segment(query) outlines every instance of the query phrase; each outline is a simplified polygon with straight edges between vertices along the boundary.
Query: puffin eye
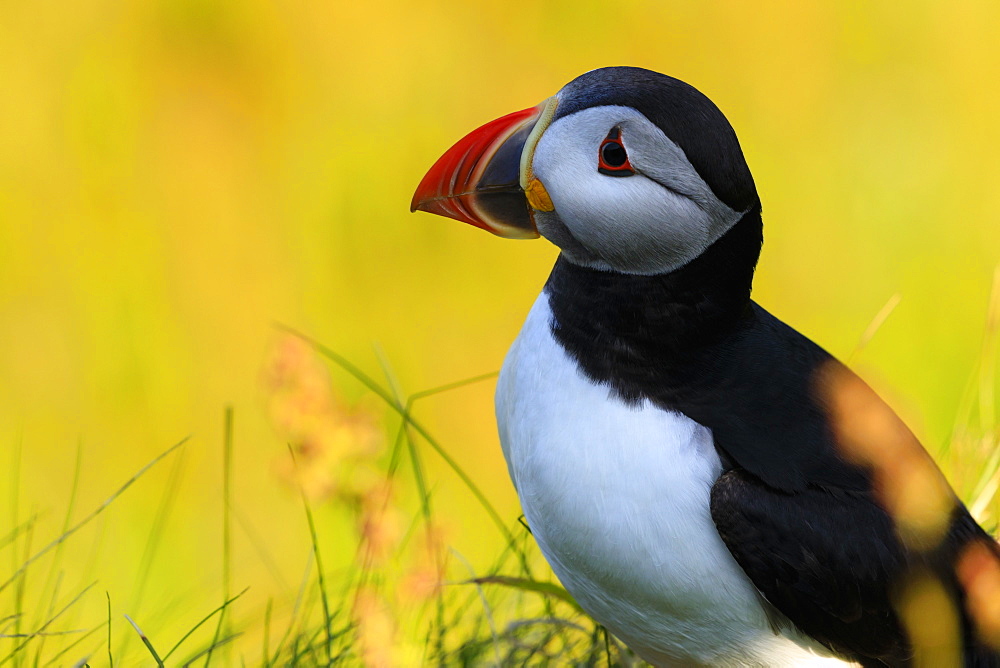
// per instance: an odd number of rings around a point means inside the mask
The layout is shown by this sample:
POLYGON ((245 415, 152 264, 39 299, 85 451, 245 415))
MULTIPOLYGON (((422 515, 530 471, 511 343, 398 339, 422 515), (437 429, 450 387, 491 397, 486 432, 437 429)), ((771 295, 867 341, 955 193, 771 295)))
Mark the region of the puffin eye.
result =
POLYGON ((635 171, 630 163, 627 152, 622 141, 620 128, 615 127, 608 134, 599 147, 598 158, 598 171, 603 174, 611 176, 629 176, 634 175, 635 171))

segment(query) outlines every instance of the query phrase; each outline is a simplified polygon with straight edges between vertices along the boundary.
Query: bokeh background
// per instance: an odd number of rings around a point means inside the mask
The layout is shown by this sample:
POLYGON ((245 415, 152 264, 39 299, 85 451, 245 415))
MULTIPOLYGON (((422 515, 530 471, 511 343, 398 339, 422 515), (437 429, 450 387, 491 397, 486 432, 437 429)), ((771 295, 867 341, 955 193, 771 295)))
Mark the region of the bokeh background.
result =
MULTIPOLYGON (((174 474, 169 464, 151 472, 70 545, 61 566, 67 583, 100 581, 82 616, 103 614, 106 590, 117 610, 143 619, 146 632, 176 637, 221 597, 222 448, 224 407, 234 407, 233 587, 252 587, 240 604, 247 619, 259 615, 268 597, 288 603, 306 566, 311 544, 297 493, 282 477, 287 445, 270 417, 262 375, 282 323, 306 332, 381 380, 380 349, 405 394, 496 370, 556 256, 548 242, 506 242, 454 221, 407 212, 412 191, 426 169, 452 142, 487 120, 535 104, 587 69, 614 64, 642 65, 687 80, 714 99, 735 126, 763 199, 766 242, 756 281, 756 301, 851 363, 890 398, 933 453, 944 456, 963 398, 979 382, 990 282, 1000 259, 1000 5, 994 2, 655 2, 272 2, 261 0, 82 0, 0 4, 0 473, 0 536, 37 512, 33 548, 58 535, 71 492, 77 449, 83 454, 75 517, 96 506, 147 460, 189 434, 174 474), (174 499, 148 566, 142 556, 165 493, 174 499), (900 302, 866 346, 858 345, 873 318, 897 294, 900 302)), ((491 380, 421 401, 416 413, 511 522, 519 512, 495 435, 491 380)), ((480 572, 491 563, 502 541, 456 477, 428 452, 429 479, 448 544, 480 572)), ((350 566, 355 536, 348 520, 320 503, 316 519, 332 572, 350 566)), ((349 375, 331 372, 337 401, 388 422, 388 413, 349 375)), ((22 537, 0 564, 14 569, 31 549, 22 537)))

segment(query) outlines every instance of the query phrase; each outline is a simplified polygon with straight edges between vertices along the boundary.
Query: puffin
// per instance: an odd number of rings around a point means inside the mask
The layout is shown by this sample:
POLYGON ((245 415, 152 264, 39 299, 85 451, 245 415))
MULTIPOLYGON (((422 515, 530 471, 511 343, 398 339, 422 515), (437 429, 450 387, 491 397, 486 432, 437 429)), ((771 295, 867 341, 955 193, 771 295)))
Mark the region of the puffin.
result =
POLYGON ((763 240, 760 198, 734 130, 718 107, 694 87, 669 76, 636 67, 608 67, 584 73, 539 105, 498 118, 466 135, 436 161, 416 188, 410 208, 449 217, 506 238, 545 238, 560 249, 554 267, 502 365, 494 402, 502 450, 529 529, 555 574, 580 606, 639 656, 655 666, 926 665, 1000 666, 996 628, 989 629, 975 616, 984 603, 976 574, 1000 574, 999 545, 971 516, 920 442, 880 397, 842 362, 751 300, 752 281, 763 240))

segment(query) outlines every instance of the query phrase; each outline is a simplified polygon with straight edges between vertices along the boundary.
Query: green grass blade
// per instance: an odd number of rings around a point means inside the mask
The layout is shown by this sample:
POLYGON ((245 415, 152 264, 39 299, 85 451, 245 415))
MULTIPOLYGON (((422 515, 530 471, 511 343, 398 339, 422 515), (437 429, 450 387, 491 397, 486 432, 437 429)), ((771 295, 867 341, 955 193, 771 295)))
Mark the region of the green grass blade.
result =
POLYGON ((273 658, 269 660, 269 665, 277 663, 285 644, 291 636, 296 624, 299 619, 299 613, 302 608, 305 595, 309 580, 309 576, 312 570, 315 555, 311 550, 307 560, 307 565, 304 571, 299 587, 288 625, 285 631, 277 644, 273 658))
MULTIPOLYGON (((403 433, 406 439, 412 467, 419 497, 421 502, 421 511, 425 521, 429 527, 431 520, 431 501, 422 464, 409 428, 409 421, 403 418, 403 433)), ((391 390, 393 403, 397 410, 403 409, 404 404, 401 398, 401 392, 398 387, 394 376, 385 358, 380 349, 376 349, 377 356, 391 390)))
POLYGON ((2 618, 0 618, 0 624, 5 624, 2 626, 0 626, 0 634, 4 633, 8 627, 14 623, 19 614, 13 614, 2 618))
POLYGON ((270 629, 273 602, 273 598, 269 597, 266 605, 263 629, 263 646, 261 656, 264 661, 269 665, 269 658, 270 654, 269 649, 270 629))
MULTIPOLYGON (((314 658, 313 664, 319 665, 322 662, 315 656, 316 642, 318 637, 323 633, 323 629, 319 629, 306 639, 301 648, 298 646, 301 638, 297 638, 294 650, 287 660, 287 665, 295 666, 299 664, 300 659, 307 654, 312 654, 314 658)), ((332 663, 332 658, 327 661, 327 664, 332 663)), ((323 642, 326 643, 326 638, 323 642)))
MULTIPOLYGON (((52 558, 42 591, 42 598, 51 587, 52 591, 47 615, 51 615, 56 603, 59 586, 64 572, 56 570, 61 562, 61 556, 65 544, 61 543, 56 549, 52 558)), ((73 478, 69 499, 60 532, 65 532, 69 529, 76 503, 82 471, 82 457, 83 441, 79 438, 77 445, 73 478)), ((44 640, 37 645, 33 667, 38 668, 41 654, 44 648, 44 640)))
MULTIPOLYGON (((317 534, 310 505, 303 489, 299 484, 299 490, 306 515, 314 557, 316 562, 317 574, 324 616, 327 643, 326 648, 327 659, 332 662, 332 620, 326 588, 325 576, 320 553, 317 534)), ((288 449, 297 472, 298 464, 293 451, 290 445, 288 449)))
MULTIPOLYGON (((20 472, 22 455, 23 439, 19 433, 12 454, 12 460, 10 472, 11 512, 11 525, 17 527, 19 523, 20 479, 20 472)), ((21 580, 17 591, 15 591, 14 612, 16 616, 14 620, 15 633, 21 633, 23 594, 23 580, 21 580)), ((11 551, 12 569, 16 572, 12 579, 19 576, 18 569, 18 544, 17 539, 19 534, 15 532, 11 551)), ((30 546, 30 538, 35 524, 31 522, 26 529, 27 539, 30 546)), ((1 593, 4 587, 0 587, 1 593)))
POLYGON ((409 396, 407 408, 411 407, 418 400, 471 385, 477 383, 497 377, 499 375, 499 371, 495 371, 467 378, 417 392, 409 396))
POLYGON ((255 528, 250 519, 241 511, 238 503, 234 501, 230 509, 231 513, 237 524, 242 530, 244 535, 249 541, 261 562, 265 566, 279 588, 284 591, 290 589, 289 583, 285 579, 266 546, 266 542, 255 528))
MULTIPOLYGON (((52 592, 46 614, 47 617, 51 617, 55 608, 63 578, 64 572, 60 570, 52 588, 52 592)), ((41 638, 35 649, 35 655, 33 663, 34 668, 38 668, 41 658, 41 654, 44 649, 46 636, 55 634, 41 634, 41 638)), ((58 557, 53 558, 58 560, 58 557)), ((47 589, 48 585, 44 588, 47 589)))
POLYGON ((447 464, 476 498, 478 503, 483 507, 496 525, 503 536, 509 542, 515 539, 495 508, 471 478, 429 433, 423 426, 412 418, 403 406, 399 405, 389 393, 370 377, 345 358, 311 338, 289 327, 279 324, 278 327, 300 338, 310 344, 315 350, 341 367, 384 401, 394 410, 398 412, 447 464))
POLYGON ((46 667, 56 663, 58 659, 70 651, 85 640, 105 627, 106 622, 102 621, 73 642, 69 644, 51 657, 44 665, 46 667))
MULTIPOLYGON (((14 620, 15 630, 15 635, 21 635, 22 631, 22 622, 26 621, 27 616, 24 611, 24 601, 27 583, 27 572, 23 570, 18 578, 14 593, 14 611, 17 616, 14 620)), ((24 559, 29 559, 33 543, 34 531, 34 525, 32 525, 25 534, 24 545, 24 559)), ((19 665, 20 660, 16 661, 19 665)))
POLYGON ((216 614, 221 612, 230 604, 244 595, 249 590, 249 586, 239 593, 227 600, 221 605, 214 609, 204 617, 181 637, 175 644, 163 657, 164 661, 168 660, 173 653, 199 628, 208 621, 216 614))
POLYGON ((195 662, 208 653, 213 652, 217 649, 230 643, 244 634, 241 631, 219 640, 190 658, 181 665, 185 668, 190 666, 195 662))
MULTIPOLYGON (((36 513, 9 532, 4 537, 0 538, 0 549, 4 548, 8 545, 12 544, 24 533, 33 527, 36 523, 45 513, 36 513)), ((14 568, 17 568, 16 546, 14 549, 14 568)))
POLYGON ((16 635, 0 633, 0 638, 28 638, 37 637, 42 638, 56 636, 63 636, 74 635, 80 633, 84 633, 85 631, 81 629, 76 629, 74 630, 55 631, 47 632, 24 633, 16 635))
MULTIPOLYGON (((68 505, 63 520, 61 531, 63 534, 69 529, 77 497, 82 467, 82 439, 77 444, 73 478, 68 505)), ((42 591, 42 597, 52 587, 64 545, 61 543, 56 549, 42 591)), ((55 593, 53 590, 51 605, 55 603, 55 593)))
POLYGON ((551 582, 541 582, 529 579, 495 575, 475 578, 464 582, 468 584, 496 584, 520 590, 533 592, 559 600, 569 605, 581 614, 586 614, 572 596, 563 588, 551 582))
POLYGON ((997 368, 997 348, 1000 335, 1000 264, 994 270, 993 279, 987 311, 985 332, 980 353, 979 396, 979 408, 980 428, 981 432, 988 432, 996 426, 995 405, 995 387, 997 368))
POLYGON ((25 640, 19 645, 9 654, 4 659, 0 660, 0 667, 9 661, 14 659, 16 655, 34 639, 44 632, 47 628, 80 600, 97 582, 93 582, 81 591, 65 606, 58 612, 50 618, 36 631, 30 634, 27 634, 25 640))
POLYGON ((163 668, 164 664, 147 636, 130 616, 126 614, 124 616, 126 619, 133 627, 143 643, 147 648, 159 668, 163 668))
MULTIPOLYGON (((17 527, 19 523, 20 478, 20 471, 22 452, 22 437, 18 435, 16 442, 12 451, 12 457, 10 473, 11 513, 12 511, 11 526, 17 527)), ((12 568, 16 569, 18 565, 17 548, 15 543, 12 556, 12 568)), ((14 540, 18 534, 14 532, 14 540)))
MULTIPOLYGON (((230 596, 231 568, 231 529, 230 510, 232 504, 231 491, 233 435, 233 424, 234 414, 232 406, 227 406, 225 412, 223 467, 223 561, 222 565, 223 581, 223 601, 225 602, 230 596)), ((205 668, 209 665, 215 644, 223 634, 226 620, 226 605, 220 611, 212 646, 210 646, 205 658, 205 668)))
MULTIPOLYGON (((403 425, 412 467, 421 503, 421 508, 426 529, 430 532, 432 525, 432 514, 430 493, 427 485, 422 462, 415 441, 409 428, 409 421, 404 418, 403 425)), ((438 587, 435 599, 436 607, 436 618, 434 626, 436 630, 434 649, 435 655, 439 660, 443 653, 444 611, 443 589, 438 587)), ((376 353, 394 397, 397 406, 403 406, 402 395, 394 374, 381 348, 376 347, 376 353)), ((439 571, 441 570, 441 556, 436 549, 432 556, 439 571)), ((409 415, 409 407, 413 405, 411 400, 406 403, 403 415, 409 415)))
POLYGON ((153 563, 158 553, 158 548, 165 527, 175 503, 185 460, 186 452, 181 452, 172 465, 157 508, 140 560, 133 591, 129 601, 129 608, 134 615, 138 615, 145 597, 145 591, 153 563))
POLYGON ((114 664, 114 661, 112 653, 112 619, 110 593, 106 591, 107 603, 107 648, 109 663, 109 667, 113 668, 114 664))
MULTIPOLYGON (((476 585, 476 593, 482 605, 484 614, 489 628, 493 647, 495 665, 500 666, 502 662, 500 655, 498 636, 493 614, 488 601, 482 588, 481 584, 477 583, 473 579, 469 581, 476 585)), ((462 562, 466 569, 471 575, 476 576, 472 566, 465 557, 455 550, 451 551, 462 562)))
POLYGON ((28 559, 16 570, 14 574, 0 585, 1 593, 23 574, 30 565, 49 552, 57 547, 100 514, 151 468, 188 441, 190 437, 186 437, 151 460, 131 477, 115 492, 83 519, 28 559))

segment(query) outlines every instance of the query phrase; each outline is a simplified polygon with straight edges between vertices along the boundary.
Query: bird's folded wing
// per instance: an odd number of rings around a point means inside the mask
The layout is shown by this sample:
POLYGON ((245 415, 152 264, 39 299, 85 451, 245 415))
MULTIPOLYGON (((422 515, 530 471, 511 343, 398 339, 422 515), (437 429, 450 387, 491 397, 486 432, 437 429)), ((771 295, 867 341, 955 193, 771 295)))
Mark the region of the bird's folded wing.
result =
POLYGON ((910 639, 923 636, 929 628, 940 650, 954 660, 962 652, 965 666, 1000 666, 1000 652, 984 643, 977 632, 977 621, 970 618, 968 583, 961 574, 971 555, 988 562, 992 573, 1000 563, 1000 549, 956 499, 945 519, 940 534, 931 542, 920 544, 869 494, 812 487, 804 491, 790 494, 774 490, 742 469, 725 472, 712 487, 711 513, 721 536, 733 556, 765 598, 804 632, 843 655, 866 665, 908 665, 915 651, 910 639))
POLYGON ((857 493, 834 494, 814 487, 794 495, 775 491, 744 471, 732 470, 721 476, 712 489, 711 508, 713 519, 727 547, 764 597, 804 632, 845 655, 879 658, 891 664, 904 660, 910 649, 890 601, 890 583, 906 568, 903 548, 895 537, 891 519, 880 507, 857 493))

